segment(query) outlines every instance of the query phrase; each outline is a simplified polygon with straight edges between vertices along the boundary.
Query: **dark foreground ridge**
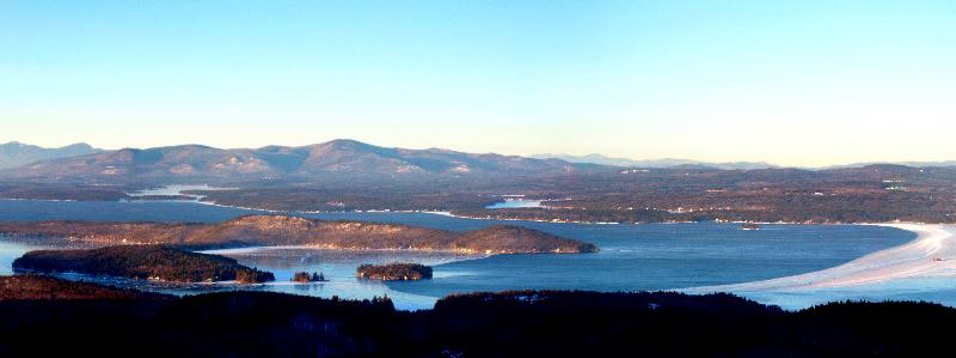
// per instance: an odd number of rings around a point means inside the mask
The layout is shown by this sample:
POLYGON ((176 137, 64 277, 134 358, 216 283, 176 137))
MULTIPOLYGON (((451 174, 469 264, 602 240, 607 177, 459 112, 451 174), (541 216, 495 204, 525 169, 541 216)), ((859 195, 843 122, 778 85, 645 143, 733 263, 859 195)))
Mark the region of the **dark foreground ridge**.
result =
POLYGON ((640 356, 924 356, 945 351, 956 322, 956 309, 925 303, 835 303, 798 312, 786 312, 726 294, 695 296, 673 293, 612 293, 529 291, 459 295, 441 299, 432 311, 396 312, 388 299, 345 301, 273 293, 240 291, 170 299, 36 300, 0 301, 0 356, 43 356, 55 354, 137 355, 142 356, 293 356, 487 357, 586 356, 617 356, 621 354, 640 356), (54 339, 56 344, 36 344, 41 339, 54 339))
POLYGON ((171 299, 172 296, 104 286, 96 284, 64 280, 46 276, 36 275, 18 275, 14 276, 0 276, 0 301, 13 300, 144 300, 171 299))
POLYGON ((164 245, 125 245, 81 250, 40 250, 28 252, 13 262, 13 270, 25 272, 56 273, 74 272, 84 274, 182 282, 227 281, 237 280, 241 283, 255 283, 275 280, 272 274, 241 265, 236 260, 222 256, 195 253, 164 245))
POLYGON ((193 249, 254 246, 311 245, 332 249, 398 249, 427 251, 438 250, 490 254, 539 253, 588 253, 597 251, 597 247, 592 244, 569 239, 527 228, 501 225, 462 233, 407 225, 348 221, 327 221, 280 215, 255 215, 237 218, 218 224, 105 223, 57 221, 33 223, 0 223, 0 234, 21 237, 39 237, 60 238, 108 244, 134 243, 149 244, 172 244, 193 249))

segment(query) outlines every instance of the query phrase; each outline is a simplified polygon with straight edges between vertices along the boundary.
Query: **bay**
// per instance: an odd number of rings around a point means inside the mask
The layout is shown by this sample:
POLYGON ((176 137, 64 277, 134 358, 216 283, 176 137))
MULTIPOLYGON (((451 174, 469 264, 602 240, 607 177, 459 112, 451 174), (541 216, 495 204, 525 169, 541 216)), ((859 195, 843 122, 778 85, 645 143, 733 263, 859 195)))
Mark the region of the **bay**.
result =
MULTIPOLYGON (((391 251, 347 252, 312 249, 265 248, 219 252, 243 263, 276 273, 278 282, 244 288, 330 297, 361 298, 388 296, 401 308, 429 308, 437 298, 453 293, 526 289, 551 289, 615 291, 665 290, 746 282, 805 273, 839 265, 869 253, 901 244, 913 239, 914 233, 887 227, 856 225, 765 225, 760 231, 742 231, 737 224, 699 223, 678 224, 600 225, 464 219, 424 213, 375 212, 371 213, 292 213, 299 216, 332 220, 356 220, 398 223, 458 231, 471 230, 503 224, 524 226, 596 244, 601 250, 596 254, 463 256, 446 253, 424 253, 391 251), (354 279, 355 266, 365 263, 380 263, 397 261, 421 262, 435 266, 435 278, 431 280, 382 283, 354 279), (288 280, 295 271, 322 271, 330 281, 305 285, 293 285, 288 280)), ((49 220, 191 222, 215 223, 244 215, 266 213, 261 211, 222 207, 192 202, 158 201, 132 202, 102 202, 3 200, 0 204, 0 221, 26 221, 49 220)), ((0 274, 8 274, 11 261, 33 246, 0 239, 0 274)))

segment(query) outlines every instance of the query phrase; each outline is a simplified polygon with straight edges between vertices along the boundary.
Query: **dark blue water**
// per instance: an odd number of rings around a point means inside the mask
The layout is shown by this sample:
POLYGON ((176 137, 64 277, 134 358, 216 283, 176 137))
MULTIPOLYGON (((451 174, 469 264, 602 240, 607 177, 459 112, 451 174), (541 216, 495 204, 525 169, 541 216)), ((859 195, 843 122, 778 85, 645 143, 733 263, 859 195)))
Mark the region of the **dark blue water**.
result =
MULTIPOLYGON (((741 231, 736 224, 699 223, 695 224, 606 225, 562 224, 462 219, 423 213, 343 213, 339 214, 302 214, 307 217, 401 223, 451 230, 472 230, 498 224, 520 225, 596 244, 601 251, 595 254, 565 255, 506 255, 440 264, 435 267, 435 279, 423 281, 387 283, 389 289, 414 296, 440 297, 453 292, 492 291, 511 289, 571 289, 609 291, 660 290, 745 282, 799 274, 836 266, 875 251, 898 245, 913 239, 915 234, 887 227, 844 225, 813 226, 803 225, 766 225, 760 231, 741 231)), ((0 221, 69 220, 114 221, 217 222, 257 212, 184 202, 136 202, 0 201, 0 221)), ((343 273, 338 278, 349 280, 354 266, 363 263, 339 259, 328 253, 287 250, 280 253, 269 251, 268 256, 243 254, 234 256, 242 261, 279 272, 320 269, 343 273)), ((377 253, 376 261, 388 261, 389 253, 377 253)), ((23 246, 12 246, 6 252, 23 251, 23 246)), ((336 294, 329 284, 323 294, 336 294)), ((426 257, 437 262, 456 261, 426 257)))
POLYGON ((429 296, 442 296, 452 292, 489 291, 530 288, 541 289, 574 289, 604 291, 661 290, 745 282, 793 275, 833 267, 872 252, 912 240, 916 235, 901 230, 864 226, 824 226, 768 225, 759 231, 740 231, 737 225, 727 224, 700 223, 696 224, 608 225, 601 226, 579 225, 526 224, 535 228, 597 244, 602 249, 598 254, 576 255, 522 255, 496 256, 481 260, 457 262, 439 266, 444 277, 422 282, 388 284, 392 289, 429 296))

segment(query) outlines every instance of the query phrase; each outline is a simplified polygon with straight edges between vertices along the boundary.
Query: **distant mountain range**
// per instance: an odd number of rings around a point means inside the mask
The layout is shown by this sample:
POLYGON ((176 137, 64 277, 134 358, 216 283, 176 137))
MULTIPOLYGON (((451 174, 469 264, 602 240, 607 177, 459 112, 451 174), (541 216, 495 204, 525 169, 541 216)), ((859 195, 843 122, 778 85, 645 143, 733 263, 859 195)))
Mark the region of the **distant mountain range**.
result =
POLYGON ((585 163, 625 167, 652 168, 698 169, 746 170, 775 168, 779 166, 763 162, 738 162, 716 163, 700 161, 680 159, 635 160, 623 158, 618 158, 610 157, 599 154, 592 154, 581 156, 577 156, 562 154, 539 154, 530 156, 533 158, 545 159, 549 158, 560 159, 572 163, 585 163))
POLYGON ((956 161, 938 161, 934 162, 924 161, 907 161, 903 162, 865 162, 842 165, 834 165, 825 167, 821 169, 834 169, 857 168, 865 167, 875 165, 899 165, 918 168, 941 167, 956 167, 956 161))
MULTIPOLYGON (((651 160, 636 160, 611 157, 595 153, 581 156, 562 154, 540 154, 530 155, 529 158, 548 159, 559 159, 571 163, 605 165, 623 167, 670 169, 706 169, 739 170, 770 169, 783 167, 765 162, 710 162, 670 158, 651 160)), ((918 168, 939 167, 956 167, 956 160, 952 161, 917 161, 895 162, 864 162, 841 165, 834 165, 816 168, 805 167, 801 169, 817 170, 859 168, 876 165, 899 165, 918 168)))
POLYGON ((10 143, 0 144, 0 169, 12 168, 39 161, 84 155, 93 153, 102 152, 102 150, 94 148, 86 143, 79 143, 59 148, 45 148, 33 145, 24 144, 19 142, 8 142, 10 143))
MULTIPOLYGON (((561 175, 571 173, 616 172, 615 167, 744 170, 779 168, 774 165, 762 162, 713 163, 681 159, 635 160, 609 157, 597 154, 582 156, 547 154, 529 157, 467 153, 435 148, 425 149, 386 148, 346 139, 340 139, 323 143, 297 147, 273 146, 251 149, 223 149, 200 145, 186 145, 141 149, 100 150, 83 143, 51 149, 14 142, 0 145, 0 179, 69 182, 75 181, 111 183, 120 182, 166 182, 290 180, 297 181, 333 180, 348 181, 417 179, 429 177, 464 178, 537 177, 561 175)), ((918 163, 901 163, 920 167, 953 166, 956 162, 918 163)), ((833 167, 834 168, 856 168, 862 165, 833 167)))
POLYGON ((428 149, 420 150, 380 147, 352 140, 339 139, 324 143, 298 147, 271 146, 254 149, 222 149, 199 145, 187 145, 142 149, 122 149, 41 161, 10 169, 0 171, 0 177, 24 179, 28 178, 54 180, 143 180, 210 179, 235 180, 281 179, 302 179, 339 177, 349 179, 414 178, 424 176, 463 176, 536 175, 565 173, 590 169, 593 165, 572 164, 558 159, 536 159, 495 154, 473 154, 440 149, 428 149))

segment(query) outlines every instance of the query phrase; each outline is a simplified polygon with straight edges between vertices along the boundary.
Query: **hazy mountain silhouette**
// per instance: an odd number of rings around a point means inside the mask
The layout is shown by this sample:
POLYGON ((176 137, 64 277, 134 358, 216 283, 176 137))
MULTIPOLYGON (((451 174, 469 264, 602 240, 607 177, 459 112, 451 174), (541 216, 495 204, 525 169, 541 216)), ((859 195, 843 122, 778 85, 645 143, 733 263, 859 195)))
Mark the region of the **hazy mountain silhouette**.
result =
POLYGON ((83 155, 99 152, 102 151, 84 143, 78 143, 59 148, 45 148, 33 145, 24 144, 19 142, 8 142, 10 143, 0 144, 0 169, 12 168, 38 161, 83 155))
POLYGON ((199 145, 186 145, 141 149, 128 148, 79 156, 41 161, 0 172, 2 176, 10 178, 84 179, 95 178, 148 179, 179 178, 219 178, 233 180, 245 180, 263 178, 304 178, 337 176, 358 178, 367 177, 464 176, 535 175, 565 173, 591 169, 593 165, 572 164, 558 159, 539 159, 493 154, 474 154, 434 148, 422 150, 380 147, 352 140, 340 139, 323 143, 298 147, 270 146, 254 149, 222 149, 199 145))
POLYGON ((615 158, 595 153, 582 156, 578 156, 563 154, 537 154, 529 157, 543 159, 549 158, 560 159, 572 163, 585 163, 626 167, 649 168, 671 168, 694 169, 705 169, 710 168, 715 169, 734 170, 738 169, 745 170, 773 168, 777 168, 778 166, 764 162, 732 162, 718 163, 681 159, 676 159, 670 158, 651 160, 635 160, 624 158, 615 158))

